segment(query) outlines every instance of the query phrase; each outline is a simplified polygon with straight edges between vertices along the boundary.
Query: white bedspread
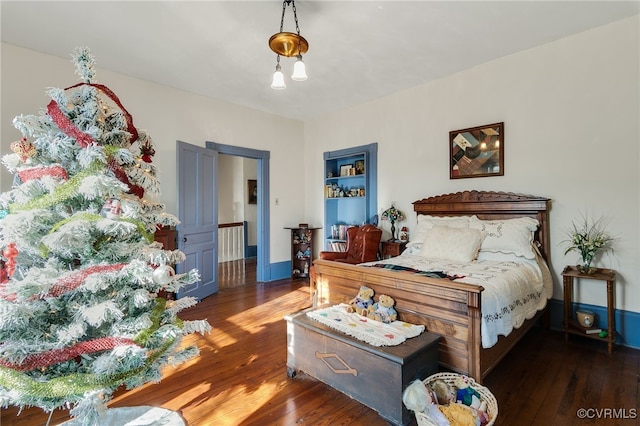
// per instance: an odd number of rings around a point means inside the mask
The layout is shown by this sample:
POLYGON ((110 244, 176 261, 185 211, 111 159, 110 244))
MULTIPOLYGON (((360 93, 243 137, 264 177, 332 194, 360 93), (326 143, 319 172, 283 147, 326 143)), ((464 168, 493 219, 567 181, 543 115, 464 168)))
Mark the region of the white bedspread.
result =
POLYGON ((465 276, 454 281, 481 285, 485 289, 482 293, 481 311, 482 315, 481 328, 482 346, 487 349, 496 343, 499 335, 508 335, 513 329, 521 326, 525 320, 533 317, 537 311, 544 308, 553 291, 551 275, 546 264, 540 257, 538 261, 525 262, 480 260, 469 263, 463 263, 434 259, 427 259, 418 255, 405 253, 400 256, 385 260, 362 264, 368 267, 377 264, 394 264, 422 271, 441 271, 450 276, 465 276))

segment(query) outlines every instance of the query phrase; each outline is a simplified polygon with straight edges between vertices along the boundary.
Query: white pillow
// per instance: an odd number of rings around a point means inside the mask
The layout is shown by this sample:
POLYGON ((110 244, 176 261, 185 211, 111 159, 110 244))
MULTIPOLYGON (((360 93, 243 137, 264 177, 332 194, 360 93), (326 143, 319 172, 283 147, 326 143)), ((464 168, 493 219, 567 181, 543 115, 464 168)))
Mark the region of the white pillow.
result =
POLYGON ((461 228, 443 227, 438 226, 429 230, 424 241, 420 255, 426 258, 433 258, 463 262, 470 262, 474 260, 477 255, 484 236, 482 232, 476 229, 461 228))
POLYGON ((434 228, 436 226, 444 226, 454 228, 468 228, 471 216, 460 216, 442 217, 426 215, 418 215, 417 220, 417 225, 416 229, 411 236, 411 240, 407 243, 407 247, 416 246, 421 247, 429 230, 434 228))
POLYGON ((535 254, 533 246, 533 239, 534 233, 539 224, 537 220, 529 217, 524 217, 511 219, 491 220, 481 220, 475 217, 470 220, 469 228, 479 230, 485 233, 485 237, 480 248, 481 251, 509 253, 524 257, 528 259, 535 259, 535 254))

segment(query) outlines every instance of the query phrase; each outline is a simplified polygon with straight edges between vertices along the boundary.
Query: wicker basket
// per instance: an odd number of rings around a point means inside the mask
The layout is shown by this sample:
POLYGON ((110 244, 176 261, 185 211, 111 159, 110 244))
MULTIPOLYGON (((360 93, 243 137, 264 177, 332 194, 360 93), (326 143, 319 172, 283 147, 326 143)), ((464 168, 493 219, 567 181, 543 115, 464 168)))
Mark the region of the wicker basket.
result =
MULTIPOLYGON (((489 418, 489 421, 486 426, 491 426, 494 424, 498 414, 498 405, 496 399, 489 389, 476 383, 475 380, 469 377, 468 382, 469 386, 480 394, 480 399, 486 403, 487 407, 487 414, 489 418)), ((442 373, 437 373, 423 380, 423 383, 427 386, 437 380, 441 380, 449 385, 454 386, 457 379, 461 377, 461 374, 444 372, 442 373)), ((426 414, 419 412, 415 412, 417 422, 419 426, 437 426, 426 414)))

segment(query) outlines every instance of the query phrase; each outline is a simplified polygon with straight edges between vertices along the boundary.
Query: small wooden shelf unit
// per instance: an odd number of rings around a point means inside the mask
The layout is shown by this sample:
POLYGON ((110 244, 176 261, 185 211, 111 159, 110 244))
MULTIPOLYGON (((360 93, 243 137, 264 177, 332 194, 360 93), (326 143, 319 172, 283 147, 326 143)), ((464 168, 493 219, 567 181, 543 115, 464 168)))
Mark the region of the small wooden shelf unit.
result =
POLYGON ((565 340, 568 340, 568 334, 575 334, 598 340, 605 341, 608 343, 608 352, 612 354, 613 345, 616 341, 615 320, 615 284, 616 274, 614 270, 610 269, 603 269, 599 268, 593 273, 588 274, 578 271, 577 267, 571 265, 565 267, 562 273, 563 278, 564 298, 564 315, 563 330, 565 334, 565 340), (606 282, 607 300, 607 337, 601 337, 597 334, 587 334, 587 328, 583 327, 574 319, 572 310, 573 288, 575 277, 583 280, 602 281, 606 282))
POLYGON ((291 279, 307 278, 309 277, 309 273, 314 256, 314 252, 313 248, 314 242, 314 231, 321 228, 315 227, 310 227, 302 224, 297 227, 284 227, 291 231, 291 279))

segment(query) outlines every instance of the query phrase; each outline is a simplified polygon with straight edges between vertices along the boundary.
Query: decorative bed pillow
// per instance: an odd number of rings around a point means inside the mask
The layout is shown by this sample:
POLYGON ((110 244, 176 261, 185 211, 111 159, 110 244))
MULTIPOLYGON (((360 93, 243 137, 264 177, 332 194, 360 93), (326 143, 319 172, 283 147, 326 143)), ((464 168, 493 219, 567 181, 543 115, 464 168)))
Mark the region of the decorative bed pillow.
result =
POLYGON ((426 258, 433 258, 463 262, 470 262, 474 260, 477 255, 484 236, 483 232, 476 229, 446 227, 436 226, 429 230, 425 238, 420 255, 426 258))
POLYGON ((470 220, 469 228, 476 229, 485 232, 485 237, 480 248, 480 252, 497 252, 516 255, 524 257, 528 259, 535 259, 535 254, 533 246, 533 241, 534 233, 539 224, 537 220, 529 217, 499 220, 482 220, 475 217, 470 220))
POLYGON ((417 225, 416 229, 413 233, 411 240, 407 243, 407 247, 417 246, 421 247, 428 232, 436 226, 441 226, 455 228, 468 228, 471 216, 460 216, 442 217, 426 215, 418 215, 417 220, 417 225))

